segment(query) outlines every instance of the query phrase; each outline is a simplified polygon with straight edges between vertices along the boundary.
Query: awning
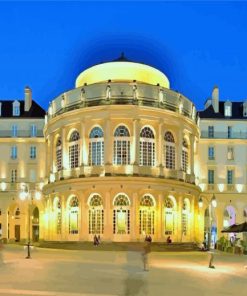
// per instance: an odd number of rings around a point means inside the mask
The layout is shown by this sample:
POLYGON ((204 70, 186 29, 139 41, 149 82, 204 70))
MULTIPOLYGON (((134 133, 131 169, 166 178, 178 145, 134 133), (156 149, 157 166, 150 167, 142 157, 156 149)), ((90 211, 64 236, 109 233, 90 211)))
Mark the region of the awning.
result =
POLYGON ((241 224, 234 224, 221 231, 223 233, 236 233, 247 232, 247 222, 245 222, 241 224))

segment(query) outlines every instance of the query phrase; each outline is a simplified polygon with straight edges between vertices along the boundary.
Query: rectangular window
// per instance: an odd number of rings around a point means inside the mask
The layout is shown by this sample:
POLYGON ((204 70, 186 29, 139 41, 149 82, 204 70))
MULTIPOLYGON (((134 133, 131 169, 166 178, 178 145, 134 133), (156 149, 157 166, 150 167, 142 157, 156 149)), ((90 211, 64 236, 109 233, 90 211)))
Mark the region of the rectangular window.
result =
POLYGON ((232 147, 227 147, 227 159, 229 160, 233 160, 234 158, 234 148, 232 147))
POLYGON ((208 126, 208 137, 210 138, 214 138, 214 126, 208 126))
POLYGON ((16 183, 17 181, 17 169, 12 169, 11 172, 11 183, 16 183))
POLYGON ((36 159, 36 147, 35 146, 31 146, 30 149, 30 158, 32 159, 36 159))
POLYGON ((36 137, 37 135, 37 126, 33 124, 32 124, 30 128, 30 133, 31 137, 36 137))
POLYGON ((227 170, 227 184, 230 184, 228 185, 233 184, 233 170, 227 170))
POLYGON ((12 146, 11 149, 11 159, 17 159, 17 146, 12 146))
POLYGON ((35 169, 30 169, 29 174, 30 174, 29 178, 30 182, 36 182, 36 173, 35 169))
POLYGON ((17 137, 17 125, 12 125, 12 137, 17 137))
POLYGON ((232 127, 230 126, 228 126, 228 138, 232 138, 232 127))
POLYGON ((225 106, 225 116, 228 117, 226 116, 230 117, 231 115, 231 106, 229 105, 227 106, 225 106))
POLYGON ((208 159, 210 160, 214 160, 215 158, 214 151, 214 147, 210 146, 209 148, 208 146, 208 159))
POLYGON ((208 184, 214 184, 214 170, 208 170, 208 184))
POLYGON ((13 116, 19 116, 20 114, 20 107, 18 106, 13 106, 13 116))

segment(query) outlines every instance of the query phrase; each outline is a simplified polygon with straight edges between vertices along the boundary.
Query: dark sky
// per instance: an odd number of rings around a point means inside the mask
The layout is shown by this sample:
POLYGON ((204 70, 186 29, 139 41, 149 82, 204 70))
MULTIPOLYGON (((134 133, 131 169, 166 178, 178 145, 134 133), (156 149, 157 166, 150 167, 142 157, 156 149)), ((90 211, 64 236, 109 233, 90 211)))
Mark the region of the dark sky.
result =
POLYGON ((213 85, 218 85, 220 89, 220 96, 222 100, 229 99, 235 101, 245 100, 247 96, 247 3, 243 2, 142 2, 83 2, 0 2, 0 99, 22 99, 25 85, 32 87, 34 99, 45 108, 52 99, 61 93, 74 87, 75 79, 80 72, 91 65, 104 61, 109 61, 118 57, 123 50, 129 59, 142 62, 158 68, 167 75, 171 83, 171 88, 182 93, 195 102, 197 108, 201 109, 206 98, 210 96, 213 85))

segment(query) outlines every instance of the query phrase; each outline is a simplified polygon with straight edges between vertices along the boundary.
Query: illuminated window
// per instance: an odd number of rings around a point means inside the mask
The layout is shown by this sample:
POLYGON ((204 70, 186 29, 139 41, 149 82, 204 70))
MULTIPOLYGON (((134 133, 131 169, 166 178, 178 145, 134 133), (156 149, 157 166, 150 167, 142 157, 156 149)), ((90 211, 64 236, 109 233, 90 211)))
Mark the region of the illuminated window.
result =
POLYGON ((30 128, 30 133, 31 137, 36 137, 37 135, 37 126, 33 124, 32 124, 30 128))
POLYGON ((96 165, 103 165, 104 163, 104 135, 102 129, 98 127, 96 127, 91 130, 89 138, 90 138, 89 147, 89 165, 93 166, 96 165))
POLYGON ((15 116, 20 116, 20 102, 16 101, 14 101, 13 104, 13 111, 12 115, 15 116))
POLYGON ((11 172, 11 183, 16 183, 17 181, 17 169, 12 169, 11 172))
POLYGON ((116 234, 129 234, 130 232, 130 211, 129 207, 130 205, 128 197, 124 194, 120 194, 115 197, 114 203, 113 218, 113 233, 116 234))
POLYGON ((184 139, 183 138, 182 154, 182 170, 187 173, 188 173, 188 144, 186 140, 184 139))
POLYGON ((79 167, 79 154, 80 156, 79 141, 80 137, 78 132, 76 131, 74 131, 71 135, 69 141, 69 160, 70 168, 74 168, 79 167))
POLYGON ((77 234, 78 232, 78 225, 79 207, 79 201, 77 197, 75 196, 71 198, 69 205, 69 233, 72 234, 77 234))
POLYGON ((62 169, 62 142, 60 136, 57 140, 56 145, 56 163, 57 171, 63 170, 62 169))
POLYGON ((229 147, 228 145, 227 150, 227 159, 229 160, 233 160, 234 158, 234 148, 233 147, 229 147))
POLYGON ((165 159, 165 167, 169 169, 175 169, 175 143, 173 135, 171 132, 166 132, 164 137, 165 145, 164 143, 165 159))
POLYGON ((128 129, 124 126, 120 126, 115 130, 114 135, 114 152, 113 163, 117 165, 126 165, 130 164, 130 135, 128 129))
POLYGON ((164 203, 165 207, 165 211, 164 209, 165 215, 165 234, 168 235, 172 235, 174 232, 174 206, 172 200, 170 198, 166 198, 164 203))
POLYGON ((11 149, 11 159, 17 159, 17 146, 12 146, 11 149))
POLYGON ((155 166, 155 139, 153 131, 148 127, 144 127, 141 131, 140 136, 140 165, 143 166, 155 166))
POLYGON ((104 212, 102 199, 100 195, 96 194, 95 194, 90 198, 89 205, 89 234, 103 234, 104 232, 104 212))
POLYGON ((155 219, 155 212, 154 207, 155 205, 153 197, 149 195, 144 195, 141 200, 140 204, 139 215, 139 234, 148 235, 154 235, 155 231, 154 225, 155 219))

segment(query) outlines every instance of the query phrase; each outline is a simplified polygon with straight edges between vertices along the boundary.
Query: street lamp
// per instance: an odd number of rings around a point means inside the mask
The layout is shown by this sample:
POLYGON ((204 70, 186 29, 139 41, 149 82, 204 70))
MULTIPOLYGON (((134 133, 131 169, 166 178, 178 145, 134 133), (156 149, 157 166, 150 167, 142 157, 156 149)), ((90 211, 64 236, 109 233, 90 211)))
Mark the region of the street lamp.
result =
MULTIPOLYGON (((31 225, 31 221, 30 223, 31 215, 31 206, 32 202, 31 193, 27 184, 23 184, 22 187, 22 189, 19 195, 20 199, 20 200, 25 201, 23 200, 28 200, 28 235, 27 250, 27 254, 26 259, 31 259, 30 249, 31 239, 31 229, 30 231, 31 225)), ((35 195, 34 195, 36 200, 40 200, 41 198, 41 194, 39 191, 35 191, 35 195)))

